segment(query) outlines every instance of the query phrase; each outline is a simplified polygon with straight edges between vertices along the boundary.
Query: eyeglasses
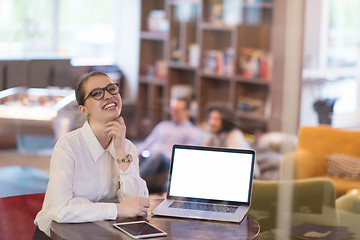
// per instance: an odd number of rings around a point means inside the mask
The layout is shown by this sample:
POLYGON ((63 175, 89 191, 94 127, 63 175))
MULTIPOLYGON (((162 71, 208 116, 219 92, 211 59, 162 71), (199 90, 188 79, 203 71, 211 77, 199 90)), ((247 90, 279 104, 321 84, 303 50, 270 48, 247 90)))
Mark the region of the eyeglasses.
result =
POLYGON ((118 83, 114 83, 116 84, 110 84, 103 88, 97 88, 91 91, 84 100, 84 103, 90 97, 94 98, 96 100, 100 100, 104 98, 105 94, 105 90, 109 92, 111 95, 115 95, 119 93, 119 87, 118 83))

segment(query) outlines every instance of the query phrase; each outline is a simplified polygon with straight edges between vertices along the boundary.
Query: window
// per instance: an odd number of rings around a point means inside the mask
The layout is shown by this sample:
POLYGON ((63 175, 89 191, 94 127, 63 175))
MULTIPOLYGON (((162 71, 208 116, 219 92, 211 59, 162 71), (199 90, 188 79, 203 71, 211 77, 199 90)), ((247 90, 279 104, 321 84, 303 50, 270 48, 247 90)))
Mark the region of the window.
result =
POLYGON ((356 0, 329 0, 329 18, 328 41, 327 65, 329 68, 346 67, 357 67, 359 59, 360 35, 360 1, 356 0))
POLYGON ((53 51, 53 38, 54 34, 52 22, 53 23, 52 1, 44 0, 2 0, 0 3, 0 49, 2 58, 18 58, 36 56, 40 53, 45 54, 53 51))
POLYGON ((93 59, 92 62, 103 63, 113 63, 115 58, 114 53, 115 34, 114 5, 114 0, 94 0, 90 1, 84 0, 59 0, 59 44, 58 49, 61 53, 75 58, 77 62, 86 59, 93 59))
POLYGON ((359 104, 359 83, 360 79, 358 74, 360 55, 359 49, 360 45, 360 15, 358 14, 360 10, 360 2, 357 0, 349 0, 345 1, 339 0, 329 0, 328 4, 329 12, 329 22, 327 36, 327 48, 326 63, 328 69, 338 69, 339 75, 338 80, 327 84, 324 89, 327 93, 328 97, 338 98, 334 108, 334 125, 343 126, 360 125, 359 122, 360 109, 359 104))
POLYGON ((77 62, 83 59, 94 59, 93 64, 109 63, 113 63, 115 58, 114 54, 115 30, 114 18, 115 14, 114 6, 115 0, 94 0, 90 2, 85 0, 1 0, 0 3, 0 50, 2 54, 2 58, 32 58, 55 57, 67 57, 72 58, 77 62))
POLYGON ((311 80, 303 84, 302 95, 302 104, 306 102, 306 106, 302 106, 300 125, 312 125, 317 124, 317 117, 310 120, 312 112, 313 106, 308 106, 319 99, 331 98, 336 100, 334 107, 334 111, 332 125, 335 127, 360 127, 360 77, 359 73, 360 59, 360 15, 358 14, 360 10, 360 1, 356 0, 330 0, 314 1, 308 0, 306 11, 304 58, 304 79, 311 80))

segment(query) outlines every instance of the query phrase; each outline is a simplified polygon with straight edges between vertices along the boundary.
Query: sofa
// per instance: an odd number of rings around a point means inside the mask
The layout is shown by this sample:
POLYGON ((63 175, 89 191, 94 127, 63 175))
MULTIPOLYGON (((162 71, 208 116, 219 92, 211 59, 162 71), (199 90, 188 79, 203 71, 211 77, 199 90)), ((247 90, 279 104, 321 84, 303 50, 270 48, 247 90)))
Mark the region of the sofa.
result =
POLYGON ((305 126, 300 128, 298 134, 298 143, 295 151, 284 155, 280 165, 281 179, 301 179, 317 177, 325 177, 330 179, 334 183, 337 197, 341 196, 351 189, 360 189, 360 131, 353 131, 333 128, 328 125, 320 125, 316 126, 305 126))

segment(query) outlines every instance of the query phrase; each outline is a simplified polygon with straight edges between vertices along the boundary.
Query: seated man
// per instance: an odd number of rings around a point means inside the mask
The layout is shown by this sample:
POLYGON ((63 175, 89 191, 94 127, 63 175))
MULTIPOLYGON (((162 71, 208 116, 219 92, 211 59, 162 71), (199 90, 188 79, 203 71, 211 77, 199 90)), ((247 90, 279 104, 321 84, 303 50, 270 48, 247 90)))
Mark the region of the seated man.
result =
POLYGON ((161 122, 157 124, 149 136, 145 140, 140 149, 140 153, 147 151, 148 157, 140 163, 140 175, 145 181, 152 175, 156 173, 168 171, 169 167, 172 150, 172 146, 175 144, 201 145, 201 136, 199 130, 194 126, 190 120, 190 102, 185 99, 173 99, 170 104, 170 110, 171 120, 161 122))

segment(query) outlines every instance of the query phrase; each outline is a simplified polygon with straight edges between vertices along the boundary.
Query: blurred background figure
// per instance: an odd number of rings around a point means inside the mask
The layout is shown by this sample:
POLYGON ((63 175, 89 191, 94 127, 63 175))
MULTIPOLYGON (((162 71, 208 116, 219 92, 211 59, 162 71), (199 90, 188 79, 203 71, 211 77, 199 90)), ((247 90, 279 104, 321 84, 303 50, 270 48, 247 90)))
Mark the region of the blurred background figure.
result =
MULTIPOLYGON (((163 121, 156 125, 154 129, 139 148, 141 154, 144 159, 140 164, 140 176, 147 181, 149 186, 149 177, 157 173, 168 173, 173 144, 178 144, 201 145, 201 135, 199 130, 193 124, 190 120, 190 102, 186 99, 173 99, 170 103, 170 114, 171 120, 163 121)), ((166 186, 164 184, 163 191, 166 191, 166 186)))
POLYGON ((238 127, 236 116, 226 107, 211 107, 208 112, 208 127, 209 131, 205 136, 203 141, 203 145, 208 146, 224 147, 233 148, 237 148, 250 149, 250 144, 246 140, 243 133, 238 127))

